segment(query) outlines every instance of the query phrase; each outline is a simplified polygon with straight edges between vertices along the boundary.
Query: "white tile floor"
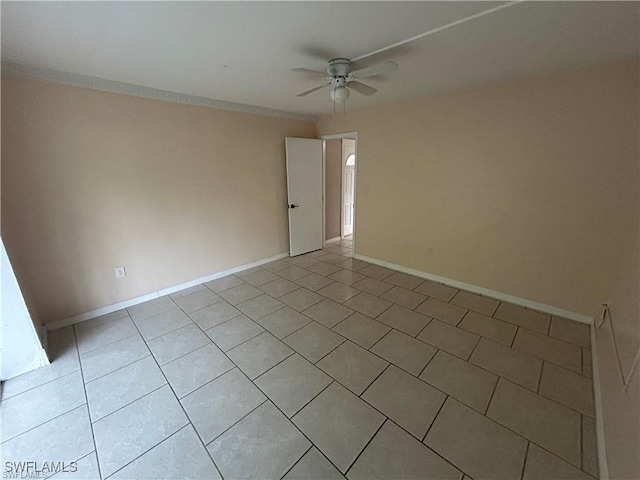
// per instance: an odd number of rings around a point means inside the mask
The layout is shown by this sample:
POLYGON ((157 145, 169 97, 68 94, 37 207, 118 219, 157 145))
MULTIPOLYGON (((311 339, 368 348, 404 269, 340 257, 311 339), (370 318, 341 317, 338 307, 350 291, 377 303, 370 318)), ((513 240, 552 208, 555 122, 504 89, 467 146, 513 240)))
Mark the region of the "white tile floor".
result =
POLYGON ((597 476, 589 327, 352 259, 350 240, 300 257, 283 259, 49 334, 53 364, 4 383, 1 407, 2 461, 77 461, 77 472, 58 472, 53 478, 150 478, 369 479, 374 478, 507 479, 591 478, 597 476))

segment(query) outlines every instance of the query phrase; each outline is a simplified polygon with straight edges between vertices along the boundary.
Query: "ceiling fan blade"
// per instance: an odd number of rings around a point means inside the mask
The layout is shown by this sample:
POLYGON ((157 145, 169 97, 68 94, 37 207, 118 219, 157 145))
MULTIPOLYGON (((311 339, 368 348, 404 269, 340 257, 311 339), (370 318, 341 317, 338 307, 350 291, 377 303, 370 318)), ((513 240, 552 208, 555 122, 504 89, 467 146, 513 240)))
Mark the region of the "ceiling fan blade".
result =
POLYGON ((355 80, 348 83, 348 87, 351 88, 361 94, 366 95, 371 95, 377 92, 377 89, 355 80))
POLYGON ((329 86, 331 84, 329 83, 323 85, 317 86, 313 88, 296 95, 298 97, 302 97, 321 89, 329 86))
POLYGON ((398 64, 389 60, 388 62, 381 63, 373 66, 357 70, 352 72, 351 75, 355 78, 364 78, 383 74, 392 72, 398 68, 398 64))
POLYGON ((325 72, 318 71, 304 68, 301 67, 291 68, 292 71, 305 73, 313 75, 318 75, 326 77, 329 75, 325 72))
POLYGON ((334 51, 329 50, 321 47, 307 44, 308 45, 303 45, 299 48, 296 48, 297 52, 305 56, 324 63, 329 59, 334 58, 337 56, 334 51))

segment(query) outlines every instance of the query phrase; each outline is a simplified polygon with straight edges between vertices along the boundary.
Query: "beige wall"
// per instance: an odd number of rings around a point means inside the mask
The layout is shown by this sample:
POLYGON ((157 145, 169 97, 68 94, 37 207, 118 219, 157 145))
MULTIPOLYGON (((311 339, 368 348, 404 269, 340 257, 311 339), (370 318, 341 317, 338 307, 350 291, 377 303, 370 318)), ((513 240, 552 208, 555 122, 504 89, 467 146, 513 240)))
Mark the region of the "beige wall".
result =
POLYGON ((332 239, 341 235, 341 195, 342 173, 342 139, 325 140, 325 240, 332 239))
MULTIPOLYGON (((523 80, 348 113, 344 116, 322 117, 317 124, 319 135, 358 131, 357 253, 595 317, 602 303, 610 300, 626 368, 639 347, 638 271, 639 227, 639 81, 637 60, 577 71, 556 73, 523 80)), ((612 477, 640 478, 638 455, 638 377, 630 392, 622 394, 606 331, 598 332, 607 442, 612 477)))
POLYGON ((315 129, 312 123, 174 104, 6 76, 2 82, 2 234, 19 281, 39 318, 47 322, 84 312, 240 265, 288 251, 287 203, 284 146, 284 136, 315 137, 315 129), (127 278, 115 280, 114 266, 125 265, 127 278))

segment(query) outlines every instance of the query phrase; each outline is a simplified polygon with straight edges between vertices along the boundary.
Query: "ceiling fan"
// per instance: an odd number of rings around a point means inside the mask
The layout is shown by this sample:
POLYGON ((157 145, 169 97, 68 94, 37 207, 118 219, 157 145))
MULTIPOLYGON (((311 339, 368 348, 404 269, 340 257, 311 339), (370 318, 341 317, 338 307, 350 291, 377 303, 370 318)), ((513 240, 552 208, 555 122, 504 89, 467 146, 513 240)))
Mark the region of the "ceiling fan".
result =
POLYGON ((359 81, 360 79, 388 73, 395 70, 399 67, 395 62, 389 61, 353 71, 351 61, 345 58, 335 58, 328 61, 327 73, 319 71, 302 68, 292 68, 293 71, 306 73, 325 77, 325 81, 323 84, 298 94, 297 97, 302 97, 321 89, 331 86, 332 88, 330 93, 332 100, 336 103, 343 103, 349 98, 350 92, 350 88, 364 95, 372 95, 378 90, 359 81))

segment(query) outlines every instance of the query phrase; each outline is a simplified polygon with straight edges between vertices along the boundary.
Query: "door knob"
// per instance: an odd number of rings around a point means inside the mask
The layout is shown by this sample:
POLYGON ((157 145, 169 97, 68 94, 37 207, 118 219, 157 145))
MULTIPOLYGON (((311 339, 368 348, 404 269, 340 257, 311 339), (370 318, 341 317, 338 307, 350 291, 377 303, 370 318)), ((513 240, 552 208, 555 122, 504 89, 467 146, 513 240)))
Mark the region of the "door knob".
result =
POLYGON ((293 209, 297 207, 299 207, 299 205, 292 204, 288 206, 290 207, 289 208, 293 209))

